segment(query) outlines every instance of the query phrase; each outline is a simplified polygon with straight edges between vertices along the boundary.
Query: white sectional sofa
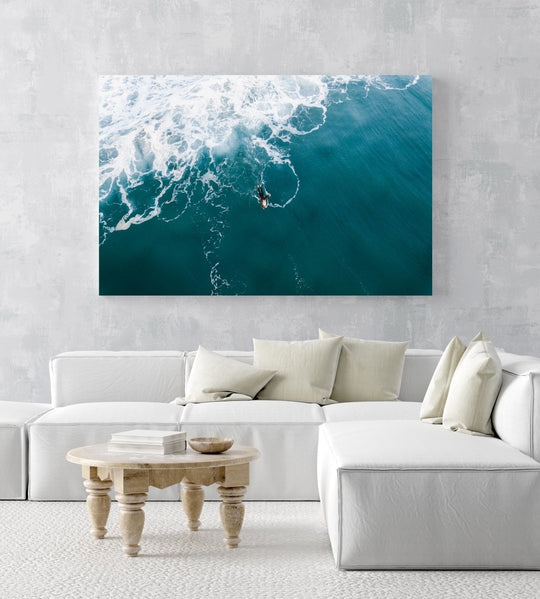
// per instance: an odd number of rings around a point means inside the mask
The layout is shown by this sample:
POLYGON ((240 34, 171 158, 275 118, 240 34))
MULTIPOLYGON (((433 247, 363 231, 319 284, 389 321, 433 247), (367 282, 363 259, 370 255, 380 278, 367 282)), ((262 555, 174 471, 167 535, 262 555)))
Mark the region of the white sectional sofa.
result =
MULTIPOLYGON (((108 441, 112 432, 135 428, 185 430, 189 436, 229 436, 242 444, 255 445, 263 456, 253 464, 247 500, 321 500, 337 566, 346 568, 540 568, 540 358, 501 353, 503 381, 493 413, 494 438, 464 435, 418 421, 421 402, 442 352, 434 350, 407 350, 399 401, 351 402, 323 406, 293 401, 232 401, 179 405, 170 401, 183 395, 196 352, 69 352, 51 359, 51 405, 40 405, 16 418, 18 446, 24 452, 28 440, 28 474, 23 459, 18 468, 12 464, 0 487, 1 498, 14 498, 13 488, 19 488, 18 497, 24 497, 24 482, 28 476, 28 498, 34 500, 80 500, 86 498, 78 467, 66 462, 65 453, 73 447, 108 441)), ((154 491, 150 499, 180 499, 178 487, 154 491)), ((243 361, 252 362, 252 352, 219 352, 243 361)), ((12 442, 0 436, 4 450, 12 442)), ((0 421, 7 409, 0 405, 0 421)))
MULTIPOLYGON (((73 447, 109 441, 111 432, 141 427, 168 430, 185 430, 189 436, 228 436, 243 444, 256 446, 263 456, 251 466, 251 481, 245 498, 255 500, 318 500, 317 477, 317 447, 319 426, 327 421, 373 418, 417 418, 421 399, 442 353, 435 350, 409 350, 406 355, 400 402, 369 402, 323 406, 299 402, 261 400, 180 405, 168 403, 185 392, 185 379, 189 376, 196 352, 71 352, 58 355, 50 360, 52 409, 29 424, 29 477, 28 498, 32 500, 81 500, 86 497, 78 468, 64 460, 65 453, 73 447)), ((163 491, 154 491, 148 499, 179 499, 179 489, 173 487, 163 491)), ((253 352, 219 352, 247 363, 253 360, 253 352)), ((213 489, 207 489, 207 498, 218 498, 213 489)))

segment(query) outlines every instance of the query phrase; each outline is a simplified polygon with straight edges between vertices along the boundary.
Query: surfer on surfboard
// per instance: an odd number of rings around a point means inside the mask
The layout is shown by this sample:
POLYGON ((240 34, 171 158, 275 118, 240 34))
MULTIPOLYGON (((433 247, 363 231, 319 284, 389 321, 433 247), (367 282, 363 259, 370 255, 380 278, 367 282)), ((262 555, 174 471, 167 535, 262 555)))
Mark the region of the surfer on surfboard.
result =
POLYGON ((257 191, 259 202, 260 203, 262 208, 265 209, 268 207, 268 200, 271 196, 271 194, 266 192, 264 189, 262 184, 258 184, 260 185, 257 185, 257 191))

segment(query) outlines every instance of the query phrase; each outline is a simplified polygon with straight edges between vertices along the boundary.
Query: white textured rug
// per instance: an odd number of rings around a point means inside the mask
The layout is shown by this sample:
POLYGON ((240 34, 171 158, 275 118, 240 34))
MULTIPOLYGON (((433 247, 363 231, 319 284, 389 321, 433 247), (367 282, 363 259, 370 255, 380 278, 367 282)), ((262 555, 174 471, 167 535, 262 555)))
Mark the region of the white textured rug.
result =
POLYGON ((59 598, 88 599, 139 599, 168 598, 191 599, 230 599, 395 598, 532 598, 540 596, 540 572, 380 572, 341 572, 335 569, 319 503, 305 502, 267 502, 247 503, 241 547, 228 551, 223 545, 217 502, 207 502, 203 511, 201 531, 186 532, 181 505, 167 502, 146 504, 146 521, 139 558, 123 557, 117 518, 117 505, 113 503, 108 525, 109 532, 106 539, 99 541, 91 539, 85 504, 77 502, 0 502, 0 598, 5 599, 40 599, 59 598))

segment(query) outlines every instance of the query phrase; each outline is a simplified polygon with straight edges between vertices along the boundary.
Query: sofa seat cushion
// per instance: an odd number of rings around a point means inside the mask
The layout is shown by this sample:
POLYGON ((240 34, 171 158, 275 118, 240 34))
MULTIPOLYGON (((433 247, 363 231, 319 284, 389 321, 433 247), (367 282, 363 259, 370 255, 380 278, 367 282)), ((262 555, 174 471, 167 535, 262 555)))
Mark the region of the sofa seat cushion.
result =
MULTIPOLYGON (((189 438, 203 436, 230 437, 240 444, 257 447, 261 453, 261 457, 250 465, 250 481, 245 499, 254 500, 318 500, 316 469, 318 428, 324 421, 323 409, 317 404, 272 400, 254 400, 250 401, 233 401, 186 405, 182 414, 180 426, 189 438)), ((215 487, 207 487, 204 494, 207 499, 219 499, 215 487)))
POLYGON ((333 553, 338 567, 345 569, 447 569, 538 568, 540 556, 540 464, 499 439, 464 435, 417 421, 328 422, 319 428, 318 462, 318 486, 333 553))
POLYGON ((288 423, 321 423, 325 421, 321 405, 298 402, 271 400, 254 400, 249 402, 239 401, 234 401, 193 404, 187 404, 184 408, 181 418, 181 423, 259 423, 263 424, 288 423))
POLYGON ((38 425, 47 424, 79 424, 94 423, 98 424, 135 423, 164 423, 175 424, 179 422, 183 407, 175 404, 147 402, 98 402, 77 404, 56 408, 43 415, 34 423, 38 425))
POLYGON ((336 462, 340 468, 353 469, 474 469, 514 469, 519 468, 540 470, 540 464, 499 439, 457 434, 440 426, 431 426, 416 420, 392 420, 384 422, 376 421, 344 422, 328 423, 323 426, 324 434, 328 435, 329 445, 336 458, 336 462))
POLYGON ((363 420, 416 420, 419 416, 421 404, 417 402, 406 402, 398 400, 390 402, 372 401, 340 403, 322 407, 326 422, 354 421, 363 420))
MULTIPOLYGON (((39 418, 28 426, 29 436, 29 467, 30 471, 29 498, 36 500, 76 500, 85 499, 86 495, 82 482, 80 467, 66 461, 65 456, 70 449, 81 446, 108 442, 114 433, 136 428, 175 431, 180 429, 179 421, 183 408, 175 404, 147 402, 104 402, 100 403, 76 404, 54 409, 39 418)), ((149 498, 161 500, 178 500, 180 488, 176 485, 163 490, 150 489, 149 498)))

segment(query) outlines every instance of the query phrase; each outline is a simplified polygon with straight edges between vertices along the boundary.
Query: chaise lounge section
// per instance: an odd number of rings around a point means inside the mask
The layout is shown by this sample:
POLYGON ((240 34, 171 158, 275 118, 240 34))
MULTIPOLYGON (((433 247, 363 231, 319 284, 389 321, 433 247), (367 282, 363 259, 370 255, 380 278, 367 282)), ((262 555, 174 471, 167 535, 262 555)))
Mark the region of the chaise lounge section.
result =
POLYGON ((493 426, 498 438, 456 433, 440 426, 428 425, 417 420, 372 420, 325 423, 320 429, 318 452, 318 471, 319 491, 336 565, 343 569, 516 569, 540 569, 540 426, 540 359, 501 353, 503 380, 492 416, 493 426))
POLYGON ((320 428, 318 460, 320 495, 336 565, 342 569, 491 569, 538 568, 540 552, 540 463, 499 439, 455 433, 439 426, 429 426, 417 420, 395 421, 332 422, 320 428))

